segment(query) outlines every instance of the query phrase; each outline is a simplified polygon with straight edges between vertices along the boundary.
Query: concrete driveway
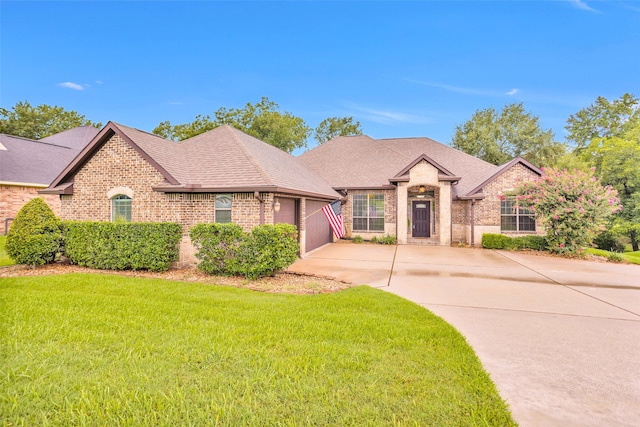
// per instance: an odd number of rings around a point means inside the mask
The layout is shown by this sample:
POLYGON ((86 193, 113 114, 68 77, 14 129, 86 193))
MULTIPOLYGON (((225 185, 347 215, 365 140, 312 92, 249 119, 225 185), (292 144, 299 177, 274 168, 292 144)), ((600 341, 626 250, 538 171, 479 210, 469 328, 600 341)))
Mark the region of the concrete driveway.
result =
POLYGON ((572 260, 510 252, 445 247, 395 246, 337 243, 322 247, 292 265, 289 270, 330 276, 357 284, 366 284, 391 292, 420 304, 443 318, 459 330, 473 347, 521 426, 637 426, 640 422, 640 266, 572 260))

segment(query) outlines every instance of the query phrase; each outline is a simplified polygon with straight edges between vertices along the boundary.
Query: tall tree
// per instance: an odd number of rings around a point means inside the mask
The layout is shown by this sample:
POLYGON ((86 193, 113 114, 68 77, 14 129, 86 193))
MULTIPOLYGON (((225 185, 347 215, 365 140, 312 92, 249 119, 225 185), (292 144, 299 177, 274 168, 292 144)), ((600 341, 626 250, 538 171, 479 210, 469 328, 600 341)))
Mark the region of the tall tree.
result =
POLYGON ((638 250, 640 245, 640 166, 640 105, 640 100, 632 94, 627 93, 612 102, 603 97, 598 97, 594 103, 569 117, 566 128, 569 132, 567 139, 576 143, 574 154, 594 168, 596 174, 604 184, 610 185, 618 190, 623 209, 615 218, 613 231, 626 236, 630 239, 634 252, 638 250))
POLYGON ((505 106, 499 114, 493 107, 476 111, 468 121, 461 125, 456 126, 454 135, 451 142, 453 147, 497 165, 502 164, 519 155, 537 166, 553 166, 559 157, 563 155, 565 151, 564 145, 558 142, 553 141, 554 135, 551 130, 543 130, 540 125, 538 117, 526 112, 522 103, 513 103, 505 106))
POLYGON ((314 138, 321 144, 336 137, 341 136, 362 135, 362 129, 359 121, 354 121, 353 116, 347 117, 330 117, 323 120, 315 130, 314 138))
POLYGON ((610 185, 617 189, 623 206, 622 210, 617 217, 612 230, 629 237, 633 250, 638 252, 640 243, 640 120, 633 127, 629 127, 619 136, 604 137, 596 144, 597 139, 592 140, 594 154, 597 161, 599 174, 602 182, 610 185))
POLYGON ((183 140, 197 135, 225 124, 229 125, 290 153, 297 148, 302 148, 306 146, 306 141, 312 131, 301 118, 295 116, 288 112, 281 112, 278 105, 264 96, 257 104, 247 103, 242 109, 221 107, 214 113, 214 117, 198 115, 192 123, 173 125, 168 121, 162 122, 152 132, 158 135, 175 140, 183 140))
POLYGON ((568 132, 567 140, 574 142, 579 151, 590 145, 593 139, 611 137, 621 135, 626 131, 628 127, 633 127, 635 122, 640 121, 640 100, 632 94, 626 93, 612 102, 603 97, 598 97, 594 103, 587 107, 570 116, 565 127, 568 132))
POLYGON ((101 128, 102 124, 98 122, 92 122, 80 114, 75 111, 70 111, 58 106, 51 106, 44 104, 34 107, 27 101, 23 101, 16 104, 11 110, 0 107, 0 133, 23 137, 36 140, 70 129, 80 126, 92 126, 97 128, 101 128))

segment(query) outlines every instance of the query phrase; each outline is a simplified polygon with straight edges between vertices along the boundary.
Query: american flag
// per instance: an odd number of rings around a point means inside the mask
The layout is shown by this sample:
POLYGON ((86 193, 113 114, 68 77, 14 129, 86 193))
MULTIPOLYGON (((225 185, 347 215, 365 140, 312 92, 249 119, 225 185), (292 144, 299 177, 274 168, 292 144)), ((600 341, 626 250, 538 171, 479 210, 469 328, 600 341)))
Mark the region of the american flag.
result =
POLYGON ((344 223, 343 218, 341 212, 341 204, 339 200, 337 200, 323 207, 322 210, 328 221, 334 233, 338 239, 342 238, 345 234, 344 223))

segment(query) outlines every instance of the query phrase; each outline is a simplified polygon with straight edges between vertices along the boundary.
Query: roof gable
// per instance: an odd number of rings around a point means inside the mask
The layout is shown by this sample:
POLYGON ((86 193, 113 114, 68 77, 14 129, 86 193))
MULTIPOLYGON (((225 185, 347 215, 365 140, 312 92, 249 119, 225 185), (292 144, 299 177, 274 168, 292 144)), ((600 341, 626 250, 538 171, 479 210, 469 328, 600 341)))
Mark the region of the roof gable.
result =
POLYGON ((525 159, 521 157, 516 157, 510 161, 498 167, 495 171, 480 182, 480 184, 473 188, 464 195, 464 197, 469 198, 473 198, 474 195, 481 195, 483 187, 496 179, 512 167, 517 164, 521 164, 535 173, 540 176, 543 174, 543 171, 532 164, 525 159))
MULTIPOLYGON (((161 174, 168 183, 177 184, 178 182, 163 166, 150 155, 147 151, 153 151, 153 145, 165 144, 172 143, 159 137, 131 128, 120 125, 110 121, 86 146, 64 169, 51 184, 49 188, 45 192, 56 193, 60 192, 56 189, 65 189, 69 191, 68 186, 76 172, 114 135, 118 135, 126 142, 161 174)), ((159 147, 156 151, 162 151, 159 147)))
POLYGON ((455 180, 460 178, 455 175, 425 154, 422 154, 412 162, 390 179, 391 182, 396 182, 403 179, 409 172, 412 168, 424 160, 438 170, 439 174, 442 178, 454 178, 448 180, 455 180))

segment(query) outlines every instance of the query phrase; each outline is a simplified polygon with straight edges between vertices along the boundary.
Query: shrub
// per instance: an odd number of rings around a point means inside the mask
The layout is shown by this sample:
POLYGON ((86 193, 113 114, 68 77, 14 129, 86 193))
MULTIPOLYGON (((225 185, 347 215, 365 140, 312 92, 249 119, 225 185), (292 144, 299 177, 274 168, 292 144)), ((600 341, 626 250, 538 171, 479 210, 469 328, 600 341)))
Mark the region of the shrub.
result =
POLYGON ((62 237, 60 225, 60 221, 42 198, 35 198, 23 206, 17 214, 9 230, 5 246, 6 253, 18 264, 26 264, 34 268, 38 266, 54 261, 56 254, 60 251, 62 237))
POLYGON ((607 259, 612 262, 623 262, 624 260, 623 256, 619 253, 615 252, 611 252, 607 254, 607 259))
POLYGON ((488 249, 510 249, 512 244, 511 241, 512 239, 508 236, 499 234, 486 233, 482 235, 482 247, 488 249))
POLYGON ((249 233, 244 233, 240 227, 234 224, 217 224, 199 224, 193 227, 191 231, 192 242, 198 251, 196 257, 201 260, 198 268, 209 274, 241 275, 249 279, 254 279, 264 276, 272 275, 293 263, 297 258, 299 250, 296 227, 290 224, 262 225, 256 227, 249 233))
POLYGON ((292 264, 297 258, 300 249, 297 239, 297 228, 290 224, 265 224, 253 228, 251 232, 240 245, 238 253, 239 273, 250 280, 265 276, 270 276, 292 264))
POLYGON ((363 243, 364 241, 364 240, 361 236, 357 235, 355 236, 353 236, 351 240, 352 240, 353 243, 358 244, 363 243))
POLYGON ((378 243, 378 238, 375 236, 374 236, 368 241, 371 243, 378 243))
POLYGON ((213 223, 209 224, 198 224, 191 229, 190 234, 193 246, 197 251, 196 256, 200 261, 198 268, 204 272, 217 275, 233 275, 239 273, 239 269, 237 257, 240 244, 244 236, 244 232, 240 226, 230 223, 213 223))
POLYGON ((542 251, 547 250, 547 242, 545 236, 532 235, 528 235, 513 237, 501 234, 495 234, 487 233, 482 235, 482 246, 487 249, 521 250, 528 249, 542 251))
POLYGON ((619 237, 612 233, 612 232, 608 230, 599 234, 593 241, 593 245, 599 249, 614 252, 623 252, 625 248, 624 244, 620 241, 619 237))
POLYGON ((540 251, 545 251, 548 247, 546 238, 544 236, 532 235, 525 235, 512 238, 511 245, 514 249, 528 249, 540 251))
POLYGON ((395 245, 396 243, 396 237, 391 235, 385 235, 383 236, 378 238, 377 241, 380 244, 391 245, 395 245))
POLYGON ((178 246, 182 233, 182 228, 179 224, 171 223, 82 222, 78 221, 63 221, 63 228, 65 253, 73 264, 99 269, 120 270, 140 270, 165 271, 169 268, 170 264, 178 259, 178 246))

